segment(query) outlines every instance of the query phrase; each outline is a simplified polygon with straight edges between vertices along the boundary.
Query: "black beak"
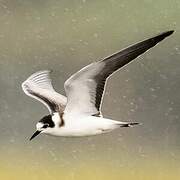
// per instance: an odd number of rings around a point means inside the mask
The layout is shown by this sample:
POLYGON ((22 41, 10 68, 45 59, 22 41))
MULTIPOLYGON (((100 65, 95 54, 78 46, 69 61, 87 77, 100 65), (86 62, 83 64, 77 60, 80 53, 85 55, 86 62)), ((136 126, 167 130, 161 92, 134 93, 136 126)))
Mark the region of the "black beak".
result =
POLYGON ((34 138, 39 134, 42 132, 37 130, 31 137, 29 140, 30 140, 30 141, 34 138))

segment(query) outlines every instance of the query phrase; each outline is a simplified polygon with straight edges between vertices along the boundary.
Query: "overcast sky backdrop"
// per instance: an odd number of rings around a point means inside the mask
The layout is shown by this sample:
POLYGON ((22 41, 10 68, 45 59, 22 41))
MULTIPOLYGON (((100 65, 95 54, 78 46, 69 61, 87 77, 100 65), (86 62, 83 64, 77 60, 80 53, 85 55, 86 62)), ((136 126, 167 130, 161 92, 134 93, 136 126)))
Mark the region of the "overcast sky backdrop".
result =
POLYGON ((30 180, 71 179, 121 179, 126 180, 131 179, 156 180, 174 179, 178 180, 180 176, 179 168, 180 164, 180 143, 179 139, 180 133, 180 26, 180 0, 159 0, 155 1, 147 0, 108 0, 104 1, 98 0, 12 0, 0 0, 0 105, 0 179, 9 180, 20 180, 25 178, 30 180), (123 121, 136 121, 142 123, 140 127, 119 129, 109 134, 85 138, 60 138, 42 135, 31 142, 27 141, 34 131, 36 122, 49 112, 44 106, 24 94, 21 88, 21 83, 31 74, 39 70, 49 69, 53 70, 52 76, 54 88, 64 95, 63 83, 70 75, 89 63, 107 56, 133 43, 171 29, 176 30, 174 34, 118 72, 112 76, 108 83, 102 108, 103 116, 123 121))

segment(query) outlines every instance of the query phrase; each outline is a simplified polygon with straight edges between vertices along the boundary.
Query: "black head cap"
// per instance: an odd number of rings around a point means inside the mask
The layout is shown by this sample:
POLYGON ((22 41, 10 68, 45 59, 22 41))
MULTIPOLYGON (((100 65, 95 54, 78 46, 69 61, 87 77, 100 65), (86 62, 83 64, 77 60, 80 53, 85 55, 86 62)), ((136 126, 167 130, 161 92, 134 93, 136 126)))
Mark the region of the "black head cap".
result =
POLYGON ((52 116, 50 115, 46 115, 48 116, 44 116, 39 122, 44 123, 42 124, 46 124, 49 126, 47 127, 53 128, 55 125, 53 121, 52 120, 52 116))
POLYGON ((40 129, 36 130, 36 132, 31 136, 30 140, 31 140, 41 133, 43 130, 44 129, 49 128, 53 128, 55 125, 53 121, 52 120, 52 116, 50 115, 46 115, 48 116, 45 116, 38 122, 43 124, 42 129, 38 130, 40 129))

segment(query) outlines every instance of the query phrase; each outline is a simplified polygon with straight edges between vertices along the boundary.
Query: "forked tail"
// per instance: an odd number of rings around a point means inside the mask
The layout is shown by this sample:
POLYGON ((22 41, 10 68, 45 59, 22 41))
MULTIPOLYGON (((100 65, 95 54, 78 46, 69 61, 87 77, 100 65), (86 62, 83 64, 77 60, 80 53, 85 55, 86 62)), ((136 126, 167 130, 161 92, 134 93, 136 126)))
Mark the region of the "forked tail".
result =
POLYGON ((128 123, 124 122, 126 123, 122 123, 121 122, 120 127, 132 127, 136 125, 140 125, 140 123, 136 122, 126 122, 128 123))

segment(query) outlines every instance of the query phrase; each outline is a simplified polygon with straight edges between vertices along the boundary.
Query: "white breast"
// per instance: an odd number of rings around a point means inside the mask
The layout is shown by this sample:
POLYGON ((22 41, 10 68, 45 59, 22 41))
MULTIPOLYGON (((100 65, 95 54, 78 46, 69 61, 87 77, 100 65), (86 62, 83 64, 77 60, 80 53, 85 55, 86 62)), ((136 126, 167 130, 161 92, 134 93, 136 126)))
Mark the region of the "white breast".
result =
POLYGON ((117 121, 115 121, 98 117, 89 116, 85 116, 77 117, 75 116, 68 119, 67 120, 65 115, 64 117, 65 125, 61 127, 57 127, 53 129, 53 135, 60 136, 89 136, 104 133, 108 132, 114 129, 120 127, 117 125, 117 121))
POLYGON ((59 113, 55 112, 57 113, 53 113, 52 118, 52 120, 55 124, 56 127, 58 124, 58 127, 61 122, 61 119, 59 113))

